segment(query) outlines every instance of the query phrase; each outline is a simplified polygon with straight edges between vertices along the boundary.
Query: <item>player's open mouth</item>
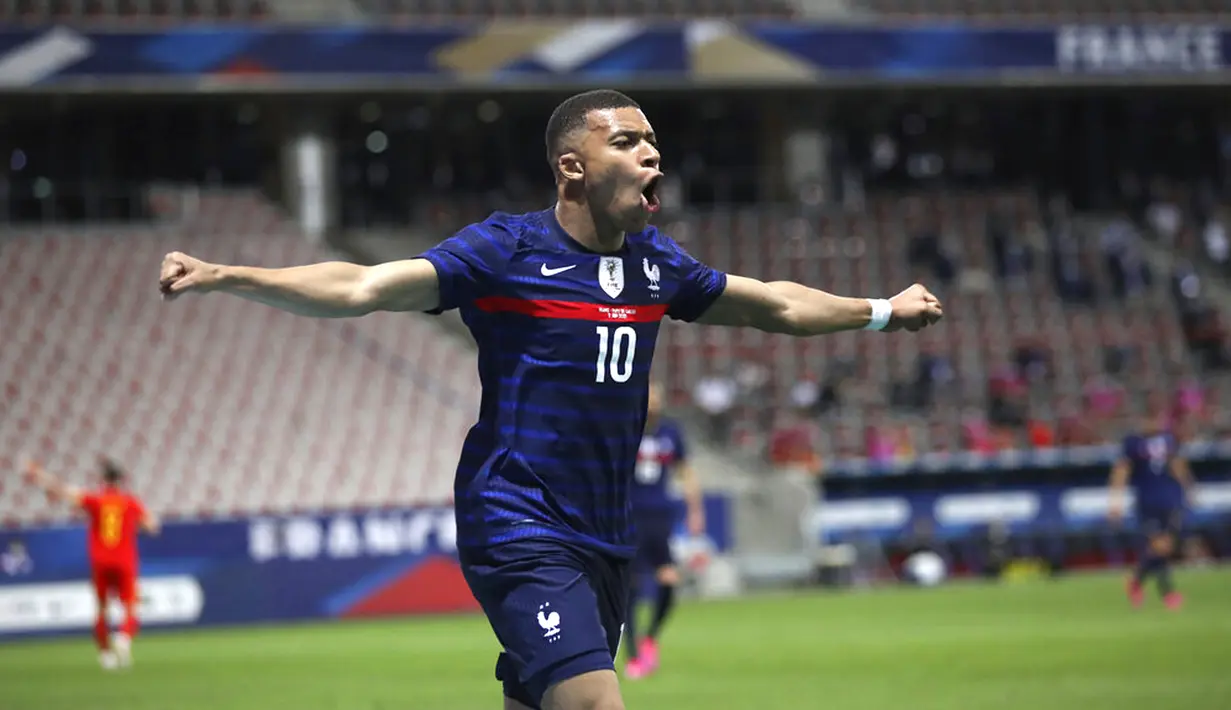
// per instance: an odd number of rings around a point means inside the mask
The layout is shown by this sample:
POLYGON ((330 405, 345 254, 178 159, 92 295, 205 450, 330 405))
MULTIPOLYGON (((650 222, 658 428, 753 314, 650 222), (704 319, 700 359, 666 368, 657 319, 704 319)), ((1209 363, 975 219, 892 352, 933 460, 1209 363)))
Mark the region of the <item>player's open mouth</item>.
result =
POLYGON ((661 174, 651 179, 650 181, 642 191, 644 206, 651 213, 657 212, 662 207, 656 192, 657 187, 661 178, 661 174))

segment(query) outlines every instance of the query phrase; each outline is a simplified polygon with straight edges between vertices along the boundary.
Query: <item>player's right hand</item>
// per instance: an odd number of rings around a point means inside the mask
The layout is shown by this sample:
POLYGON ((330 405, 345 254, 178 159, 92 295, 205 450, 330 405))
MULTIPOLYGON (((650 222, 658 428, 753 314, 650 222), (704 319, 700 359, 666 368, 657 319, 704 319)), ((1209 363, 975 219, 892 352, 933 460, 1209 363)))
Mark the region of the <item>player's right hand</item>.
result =
POLYGON ((938 298, 922 285, 916 283, 889 300, 893 310, 889 323, 884 329, 885 333, 903 329, 912 332, 916 332, 939 321, 943 316, 943 307, 938 298))
POLYGON ((1111 505, 1108 509, 1108 513, 1107 513, 1109 522, 1114 525, 1119 523, 1123 517, 1123 509, 1117 505, 1111 505))
POLYGON ((202 261, 179 252, 171 252, 164 257, 161 268, 159 287, 164 300, 172 300, 182 293, 190 291, 202 293, 208 292, 218 287, 220 280, 220 269, 217 265, 202 261))

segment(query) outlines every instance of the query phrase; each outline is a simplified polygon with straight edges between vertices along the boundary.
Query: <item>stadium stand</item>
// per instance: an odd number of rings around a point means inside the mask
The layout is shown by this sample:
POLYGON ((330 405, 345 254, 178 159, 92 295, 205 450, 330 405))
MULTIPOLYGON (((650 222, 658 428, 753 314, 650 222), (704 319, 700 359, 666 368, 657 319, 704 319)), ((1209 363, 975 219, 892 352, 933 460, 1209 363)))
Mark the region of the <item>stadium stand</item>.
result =
MULTIPOLYGON (((478 403, 475 356, 459 338, 441 336, 439 326, 426 316, 381 314, 343 321, 301 318, 233 298, 185 299, 171 307, 161 303, 151 277, 166 250, 181 249, 208 259, 269 266, 312 262, 330 256, 306 242, 274 209, 250 194, 218 194, 201 196, 193 217, 160 227, 16 230, 0 241, 0 322, 5 323, 5 347, 0 350, 0 470, 13 471, 20 452, 42 457, 48 468, 82 483, 92 473, 96 454, 110 454, 132 470, 135 485, 150 505, 175 517, 443 502, 451 496, 451 470, 478 403)), ((0 509, 12 524, 67 515, 9 477, 0 484, 0 509)))
MULTIPOLYGON (((1231 402, 1231 375, 1205 361, 1171 274, 1146 272, 1124 284, 1110 263, 1109 246, 1124 220, 1097 216, 1048 216, 1031 190, 980 190, 931 193, 879 193, 856 212, 778 207, 692 209, 668 217, 661 226, 699 258, 719 268, 764 279, 793 279, 845 294, 892 293, 917 279, 933 286, 949 303, 945 325, 915 337, 873 337, 855 332, 804 340, 746 330, 700 328, 668 321, 660 337, 657 366, 676 406, 692 405, 696 383, 710 375, 739 379, 748 368, 765 373, 765 385, 742 386, 731 424, 730 442, 753 451, 764 451, 775 424, 791 407, 792 389, 804 380, 836 389, 836 403, 809 409, 823 460, 867 457, 871 429, 895 439, 892 455, 996 451, 1052 445, 1100 445, 1115 440, 1145 412, 1158 407, 1184 411, 1183 431, 1193 436, 1231 432, 1231 420, 1220 402, 1231 402), (1203 385, 1194 412, 1179 402, 1198 380, 1203 385), (1023 255, 1018 266, 1003 265, 1006 249, 1023 255), (1060 278, 1071 267, 1077 275, 1072 283, 1060 278)), ((424 216, 424 230, 441 236, 496 209, 530 209, 477 197, 435 200, 424 216)))
MULTIPOLYGON (((869 200, 865 215, 814 215, 722 212, 682 218, 667 228, 704 260, 719 267, 767 279, 798 279, 841 293, 889 293, 916 279, 933 283, 951 304, 945 326, 913 338, 872 337, 851 332, 807 341, 746 331, 668 326, 662 338, 664 377, 674 385, 674 401, 689 400, 691 385, 707 373, 735 373, 742 362, 762 365, 769 378, 764 396, 745 398, 736 413, 735 440, 761 447, 766 430, 799 382, 845 364, 857 371, 847 382, 847 404, 819 431, 825 457, 866 456, 866 427, 909 432, 914 453, 1031 447, 1032 429, 1044 427, 1063 437, 1065 427, 1076 427, 1071 444, 1100 444, 1113 439, 1128 421, 1163 402, 1200 372, 1210 388, 1206 401, 1231 402, 1231 383, 1224 373, 1202 369, 1186 338, 1180 311, 1162 275, 1134 294, 1119 299, 1110 268, 1105 268, 1099 234, 1108 227, 1098 220, 1078 221, 1071 229, 1091 236, 1065 242, 1081 244, 1075 256, 1094 294, 1103 294, 1096 307, 1071 293, 1066 301, 1047 266, 1038 264, 1013 278, 998 273, 988 215, 1008 212, 1016 234, 1034 235, 1035 243, 1025 245, 1043 262, 1058 256, 1041 234, 1043 218, 1027 193, 980 193, 932 195, 886 195, 869 200), (931 264, 910 265, 911 245, 925 239, 925 204, 935 205, 935 231, 944 236, 938 255, 954 261, 938 273, 931 264), (921 401, 892 404, 894 385, 918 382, 923 363, 941 362, 948 373, 930 384, 921 401), (988 419, 1003 419, 1005 439, 980 445, 973 430, 988 419), (1006 412, 995 412, 1005 376, 1023 391, 1020 402, 1006 394, 1006 412), (1115 393, 1105 411, 1100 410, 1103 388, 1115 393), (1038 360, 1038 376, 1024 361, 1038 360)), ((1205 409, 1189 422, 1195 433, 1228 425, 1205 409)))

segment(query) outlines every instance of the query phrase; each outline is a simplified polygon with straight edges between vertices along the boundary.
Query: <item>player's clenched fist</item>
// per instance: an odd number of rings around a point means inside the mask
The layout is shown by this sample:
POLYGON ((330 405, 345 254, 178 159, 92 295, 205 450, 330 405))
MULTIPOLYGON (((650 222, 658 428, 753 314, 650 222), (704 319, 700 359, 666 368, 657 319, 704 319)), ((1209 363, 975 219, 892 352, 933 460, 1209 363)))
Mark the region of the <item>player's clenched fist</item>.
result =
POLYGON ((943 316, 943 307, 939 300, 921 284, 917 283, 890 299, 892 314, 885 331, 905 330, 915 332, 939 321, 943 316))
POLYGON ((217 288, 220 279, 218 266, 194 258, 179 252, 171 252, 164 257, 161 269, 159 286, 164 299, 170 300, 187 291, 207 292, 217 288))

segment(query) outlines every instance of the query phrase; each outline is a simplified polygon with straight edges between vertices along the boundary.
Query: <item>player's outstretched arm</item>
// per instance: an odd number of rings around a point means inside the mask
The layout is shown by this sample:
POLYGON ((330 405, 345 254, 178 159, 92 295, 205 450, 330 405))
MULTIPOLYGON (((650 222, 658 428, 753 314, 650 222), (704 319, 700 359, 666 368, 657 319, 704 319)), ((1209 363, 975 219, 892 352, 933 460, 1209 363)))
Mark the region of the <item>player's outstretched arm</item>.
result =
POLYGON ((704 324, 753 327, 766 332, 805 336, 868 328, 887 331, 906 330, 914 332, 937 322, 943 317, 943 308, 939 300, 921 285, 916 284, 888 300, 842 297, 792 282, 763 282, 748 277, 728 276, 725 290, 698 321, 704 324))
POLYGON ((28 460, 25 466, 24 478, 28 483, 41 489, 52 499, 69 502, 79 507, 83 504, 85 494, 80 488, 63 482, 45 471, 37 461, 28 460))
POLYGON ((225 292, 290 312, 311 317, 334 318, 361 316, 376 311, 423 311, 436 308, 439 298, 439 284, 437 274, 431 263, 422 259, 402 260, 371 266, 342 262, 326 262, 303 266, 273 269, 208 263, 179 252, 171 252, 163 259, 160 277, 160 289, 165 299, 170 300, 189 292, 225 292))
POLYGON ((1177 455, 1171 459, 1170 468, 1173 476, 1180 484, 1184 492, 1186 502, 1191 505, 1193 503, 1196 490, 1195 485, 1195 480, 1188 459, 1181 455, 1177 455))
POLYGON ((1113 522, 1118 522, 1124 515, 1124 502, 1130 471, 1130 464, 1126 458, 1120 457, 1113 465, 1109 480, 1109 498, 1108 517, 1113 522))
POLYGON ((679 465, 678 474, 687 511, 686 523, 690 534, 695 536, 703 534, 705 530, 705 514, 703 493, 699 477, 690 462, 684 461, 679 465))

